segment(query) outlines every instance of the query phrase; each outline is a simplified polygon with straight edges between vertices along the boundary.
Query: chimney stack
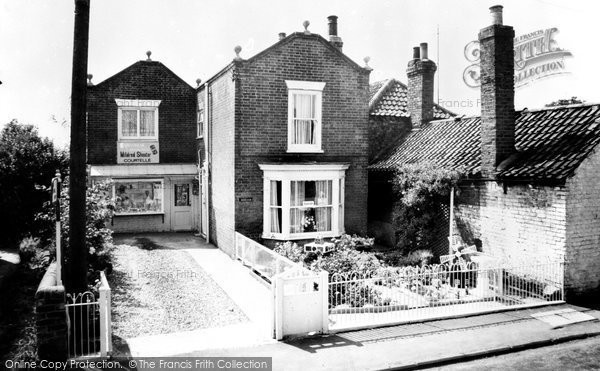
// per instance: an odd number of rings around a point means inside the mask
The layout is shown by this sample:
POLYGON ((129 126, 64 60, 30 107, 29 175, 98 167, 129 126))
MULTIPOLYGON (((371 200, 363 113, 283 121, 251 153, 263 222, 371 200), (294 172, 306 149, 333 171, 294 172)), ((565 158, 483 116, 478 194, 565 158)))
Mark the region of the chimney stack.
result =
POLYGON ((480 58, 481 99, 482 103, 481 114, 481 136, 482 164, 481 173, 484 178, 494 178, 497 172, 497 166, 515 152, 515 122, 514 99, 514 28, 502 24, 502 6, 497 5, 490 8, 493 24, 480 30, 479 34, 480 50, 480 58))
POLYGON ((434 89, 434 77, 437 67, 435 63, 428 59, 428 47, 427 43, 421 43, 419 47, 413 47, 413 59, 408 62, 407 72, 408 78, 408 108, 411 117, 411 121, 413 130, 419 129, 425 124, 433 119, 434 89))
POLYGON ((328 21, 329 31, 329 41, 337 48, 341 51, 343 46, 342 38, 338 36, 337 23, 337 21, 338 17, 334 15, 327 17, 328 21))

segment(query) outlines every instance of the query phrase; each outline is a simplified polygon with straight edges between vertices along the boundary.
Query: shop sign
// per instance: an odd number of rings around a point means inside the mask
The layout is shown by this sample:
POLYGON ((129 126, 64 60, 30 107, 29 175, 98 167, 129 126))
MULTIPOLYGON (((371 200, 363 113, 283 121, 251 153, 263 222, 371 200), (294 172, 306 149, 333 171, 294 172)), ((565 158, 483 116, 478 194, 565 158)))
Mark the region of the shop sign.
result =
POLYGON ((159 163, 159 143, 156 141, 132 142, 129 141, 125 142, 118 142, 117 155, 117 164, 142 164, 159 163))

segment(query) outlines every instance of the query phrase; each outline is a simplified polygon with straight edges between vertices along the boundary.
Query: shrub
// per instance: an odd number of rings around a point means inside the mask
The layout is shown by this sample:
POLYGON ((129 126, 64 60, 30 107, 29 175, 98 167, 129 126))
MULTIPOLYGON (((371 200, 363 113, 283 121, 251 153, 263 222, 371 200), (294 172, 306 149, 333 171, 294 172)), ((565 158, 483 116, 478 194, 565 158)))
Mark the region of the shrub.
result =
POLYGON ((371 253, 360 252, 355 250, 337 250, 332 253, 323 256, 318 259, 311 265, 311 269, 317 271, 326 270, 330 275, 337 274, 344 274, 356 272, 362 275, 369 275, 376 271, 381 265, 378 259, 371 253))
POLYGON ((332 241, 335 245, 335 250, 346 250, 350 249, 362 251, 369 251, 373 246, 374 242, 374 238, 362 237, 355 235, 351 235, 345 234, 336 239, 332 239, 332 241))
MULTIPOLYGON (((89 186, 86 191, 86 246, 88 250, 88 261, 91 271, 105 270, 112 271, 109 256, 109 252, 112 245, 112 231, 107 228, 107 223, 112 215, 114 208, 111 190, 113 184, 109 181, 104 181, 89 186)), ((37 234, 45 245, 54 246, 55 227, 54 210, 51 204, 47 201, 44 211, 35 217, 40 227, 37 234)), ((68 263, 69 253, 69 197, 68 176, 63 182, 61 194, 61 244, 63 248, 65 259, 68 263)))
POLYGON ((64 151, 56 149, 49 139, 40 137, 37 130, 31 125, 21 125, 15 119, 3 128, 0 137, 0 189, 2 196, 0 200, 0 234, 5 242, 16 243, 34 228, 34 216, 43 209, 43 205, 48 196, 42 188, 49 185, 57 169, 65 172, 68 165, 68 154, 64 151))
POLYGON ((394 206, 393 215, 393 221, 396 232, 397 242, 397 247, 406 254, 419 249, 426 249, 430 247, 437 237, 436 230, 438 222, 445 219, 441 208, 441 204, 447 204, 450 191, 462 174, 462 170, 449 170, 437 167, 430 163, 404 165, 397 169, 393 182, 393 186, 397 199, 394 206))
POLYGON ((278 254, 287 258, 294 262, 299 262, 303 261, 304 257, 304 252, 302 247, 297 244, 290 241, 283 242, 277 243, 274 249, 274 252, 278 253, 278 254))

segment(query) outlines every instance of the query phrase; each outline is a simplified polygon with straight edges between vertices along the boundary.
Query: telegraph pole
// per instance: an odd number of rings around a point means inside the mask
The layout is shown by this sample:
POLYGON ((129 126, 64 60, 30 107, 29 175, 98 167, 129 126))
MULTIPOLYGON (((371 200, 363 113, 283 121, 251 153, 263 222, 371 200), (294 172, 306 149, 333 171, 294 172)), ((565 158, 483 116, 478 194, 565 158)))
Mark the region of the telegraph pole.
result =
POLYGON ((69 260, 67 286, 68 292, 84 292, 87 288, 87 259, 86 236, 86 136, 87 74, 90 0, 75 0, 74 36, 72 70, 71 111, 70 145, 69 214, 69 260))

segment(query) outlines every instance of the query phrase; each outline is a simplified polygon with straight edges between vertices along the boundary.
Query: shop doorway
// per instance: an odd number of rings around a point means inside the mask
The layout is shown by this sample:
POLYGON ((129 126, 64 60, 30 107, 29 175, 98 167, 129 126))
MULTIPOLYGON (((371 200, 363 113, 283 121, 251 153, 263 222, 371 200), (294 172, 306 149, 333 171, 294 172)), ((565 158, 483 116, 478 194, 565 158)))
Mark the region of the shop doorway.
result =
POLYGON ((192 229, 192 217, 191 194, 192 187, 190 183, 176 182, 174 185, 174 194, 172 210, 172 228, 176 231, 188 231, 192 229))

